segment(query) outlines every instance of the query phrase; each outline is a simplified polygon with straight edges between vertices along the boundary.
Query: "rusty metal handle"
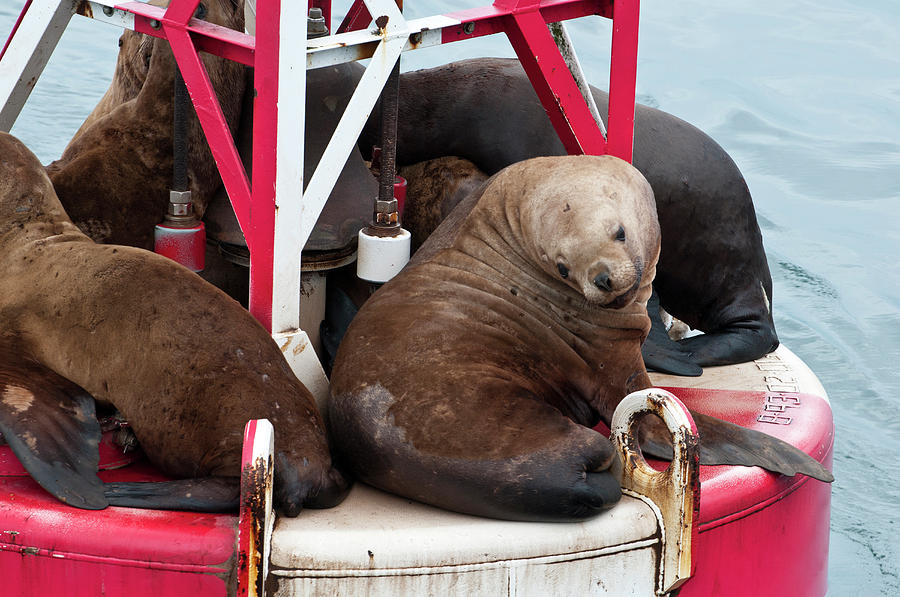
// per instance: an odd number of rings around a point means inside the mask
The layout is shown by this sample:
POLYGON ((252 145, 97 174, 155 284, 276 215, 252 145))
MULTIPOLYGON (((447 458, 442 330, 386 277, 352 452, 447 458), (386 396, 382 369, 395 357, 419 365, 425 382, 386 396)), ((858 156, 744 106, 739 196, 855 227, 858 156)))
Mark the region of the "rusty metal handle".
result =
POLYGON ((662 528, 662 544, 658 593, 665 594, 677 588, 691 576, 693 569, 691 550, 696 541, 700 498, 698 433, 690 413, 680 400, 665 390, 653 388, 628 394, 617 407, 612 418, 610 438, 620 456, 612 469, 626 493, 632 493, 649 499, 656 507, 662 528), (661 471, 650 466, 641 454, 635 424, 639 417, 647 413, 654 414, 663 420, 672 435, 674 457, 669 467, 661 471))

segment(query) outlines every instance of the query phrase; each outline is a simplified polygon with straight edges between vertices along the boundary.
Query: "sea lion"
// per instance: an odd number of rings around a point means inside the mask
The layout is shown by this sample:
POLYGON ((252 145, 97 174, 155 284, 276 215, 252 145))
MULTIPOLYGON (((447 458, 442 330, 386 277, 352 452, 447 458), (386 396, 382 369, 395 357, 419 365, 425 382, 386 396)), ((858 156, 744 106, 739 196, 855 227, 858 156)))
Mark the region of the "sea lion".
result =
MULTIPOLYGON (((46 168, 64 208, 75 224, 97 242, 152 248, 154 228, 166 215, 173 175, 173 136, 172 129, 176 64, 168 42, 126 30, 121 37, 116 69, 109 89, 58 159, 46 168)), ((201 218, 208 203, 222 183, 199 121, 191 108, 188 130, 188 175, 195 213, 201 218)), ((247 75, 244 65, 208 54, 201 55, 232 135, 237 129, 247 75)), ((232 0, 207 0, 197 8, 196 17, 243 32, 243 3, 232 0)))
MULTIPOLYGON (((634 164, 654 189, 663 244, 655 285, 663 309, 704 334, 681 341, 681 346, 690 353, 690 361, 701 367, 749 361, 769 352, 779 345, 771 313, 772 283, 749 190, 741 174, 727 153, 705 133, 670 114, 639 104, 635 107, 634 164)), ((489 175, 506 166, 536 156, 562 155, 566 154, 520 64, 514 59, 483 58, 402 74, 398 127, 398 164, 407 165, 443 156, 458 156, 469 160, 489 175)), ((378 136, 377 122, 370 120, 359 142, 365 156, 378 136)), ((605 92, 591 88, 600 112, 606 114, 609 98, 605 92)))
POLYGON ((0 385, 0 431, 36 481, 65 502, 85 508, 102 508, 108 504, 160 508, 218 510, 237 506, 243 426, 249 419, 268 418, 276 429, 275 502, 286 515, 296 515, 302 507, 327 507, 341 500, 349 484, 332 463, 323 423, 310 392, 295 378, 274 341, 263 327, 232 299, 185 268, 164 257, 138 248, 94 244, 66 215, 43 168, 33 154, 13 136, 0 134, 0 385), (130 423, 147 457, 165 474, 186 479, 165 484, 101 484, 96 475, 98 430, 90 397, 115 406, 130 423))
POLYGON ((415 252, 449 214, 465 197, 474 192, 487 180, 488 176, 479 170, 472 162, 452 155, 407 166, 400 169, 399 174, 407 180, 407 192, 405 204, 401 215, 403 227, 411 232, 411 251, 415 252))
MULTIPOLYGON (((533 159, 507 167, 461 203, 416 254, 408 266, 369 299, 352 322, 338 351, 332 375, 329 414, 335 444, 361 481, 418 500, 465 513, 516 520, 580 520, 616 503, 621 491, 607 469, 614 455, 609 441, 591 428, 600 420, 609 423, 615 405, 629 392, 650 386, 639 347, 650 326, 646 308, 661 244, 651 187, 635 168, 613 156, 571 156, 533 159)), ((701 435, 701 462, 758 465, 790 475, 800 472, 830 481, 831 475, 808 455, 772 437, 698 414, 694 416, 701 435)))

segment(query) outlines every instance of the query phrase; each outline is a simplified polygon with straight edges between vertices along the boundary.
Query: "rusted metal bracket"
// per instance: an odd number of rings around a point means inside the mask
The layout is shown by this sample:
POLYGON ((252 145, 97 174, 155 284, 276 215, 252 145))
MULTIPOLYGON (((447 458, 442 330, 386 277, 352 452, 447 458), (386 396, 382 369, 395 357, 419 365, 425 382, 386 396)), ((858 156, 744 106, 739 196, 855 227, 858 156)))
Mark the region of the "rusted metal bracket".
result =
POLYGON ((242 454, 241 488, 238 530, 238 581, 237 596, 264 597, 264 586, 268 571, 269 556, 274 519, 272 505, 274 450, 274 432, 272 424, 266 419, 250 420, 245 427, 242 454))
POLYGON ((632 393, 625 397, 616 408, 612 420, 610 437, 620 457, 612 468, 625 492, 649 499, 660 520, 662 534, 660 564, 657 594, 666 594, 682 585, 693 573, 692 547, 697 542, 700 496, 699 467, 699 436, 693 420, 684 404, 672 394, 664 390, 652 388, 632 393), (666 470, 657 470, 648 464, 641 453, 635 424, 645 414, 657 415, 664 422, 672 435, 674 458, 666 470))

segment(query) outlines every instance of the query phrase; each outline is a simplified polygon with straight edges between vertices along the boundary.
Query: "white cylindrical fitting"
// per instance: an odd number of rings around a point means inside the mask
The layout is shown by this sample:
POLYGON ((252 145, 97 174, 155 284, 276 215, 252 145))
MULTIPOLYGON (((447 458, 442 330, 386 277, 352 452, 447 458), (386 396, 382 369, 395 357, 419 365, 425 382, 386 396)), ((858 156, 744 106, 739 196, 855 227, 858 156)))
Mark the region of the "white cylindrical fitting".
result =
POLYGON ((399 234, 395 236, 375 236, 367 233, 365 229, 360 230, 358 240, 357 274, 359 278, 370 282, 381 283, 387 282, 403 268, 409 260, 411 247, 411 234, 406 230, 401 228, 399 234))

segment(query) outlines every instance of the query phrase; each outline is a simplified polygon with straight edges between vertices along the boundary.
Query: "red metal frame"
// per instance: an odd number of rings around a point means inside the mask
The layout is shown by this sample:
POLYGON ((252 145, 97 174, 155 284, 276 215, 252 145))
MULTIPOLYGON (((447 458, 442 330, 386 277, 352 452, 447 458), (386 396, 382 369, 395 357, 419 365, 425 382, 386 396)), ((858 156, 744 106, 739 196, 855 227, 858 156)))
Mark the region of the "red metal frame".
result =
MULTIPOLYGON (((275 149, 277 140, 279 37, 280 1, 258 1, 255 37, 191 18, 200 0, 172 0, 167 10, 137 1, 115 6, 134 15, 136 31, 169 41, 251 252, 249 311, 271 332, 273 284, 275 149), (252 182, 244 168, 198 51, 203 51, 256 67, 252 182)), ((568 153, 609 153, 631 161, 636 69, 639 0, 495 0, 494 5, 445 15, 461 21, 459 26, 443 30, 442 43, 503 32, 507 34, 568 153), (598 15, 613 19, 612 58, 610 84, 609 138, 604 139, 586 106, 545 24, 588 15, 598 15)), ((347 31, 367 26, 371 18, 362 0, 356 0, 338 31, 347 31)), ((309 5, 319 6, 330 23, 331 9, 329 0, 310 0, 309 5)))

